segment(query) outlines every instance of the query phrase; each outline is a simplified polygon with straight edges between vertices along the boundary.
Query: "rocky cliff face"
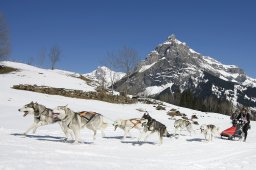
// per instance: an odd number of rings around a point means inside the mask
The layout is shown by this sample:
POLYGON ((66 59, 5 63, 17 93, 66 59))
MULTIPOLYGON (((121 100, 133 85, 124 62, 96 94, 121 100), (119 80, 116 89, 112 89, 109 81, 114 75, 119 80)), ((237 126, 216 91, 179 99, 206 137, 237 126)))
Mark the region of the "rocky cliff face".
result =
POLYGON ((169 88, 172 94, 177 91, 182 92, 189 89, 194 95, 202 97, 213 95, 220 99, 224 99, 230 101, 235 105, 239 103, 247 106, 256 107, 256 80, 249 77, 245 73, 241 68, 233 65, 225 65, 210 57, 202 55, 192 49, 184 43, 176 39, 175 35, 171 35, 164 43, 158 45, 153 51, 149 53, 145 60, 140 63, 128 80, 124 78, 117 82, 115 85, 116 90, 122 91, 128 88, 128 92, 131 94, 138 94, 142 96, 157 95, 169 88))

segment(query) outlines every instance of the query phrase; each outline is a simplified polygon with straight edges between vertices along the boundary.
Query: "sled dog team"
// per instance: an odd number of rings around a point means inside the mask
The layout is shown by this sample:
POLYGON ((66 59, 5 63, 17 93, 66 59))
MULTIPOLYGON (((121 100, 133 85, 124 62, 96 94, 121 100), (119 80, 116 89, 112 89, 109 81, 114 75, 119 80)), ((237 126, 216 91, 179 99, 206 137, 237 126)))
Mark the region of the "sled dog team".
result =
MULTIPOLYGON (((80 135, 80 130, 85 127, 93 131, 93 138, 95 141, 96 134, 99 129, 104 138, 104 130, 108 125, 105 121, 104 116, 98 113, 94 112, 83 111, 79 112, 75 112, 70 109, 66 106, 59 106, 53 109, 48 108, 42 105, 35 102, 31 102, 25 105, 17 111, 24 112, 24 117, 28 114, 34 115, 34 121, 32 125, 25 131, 24 135, 27 135, 32 129, 34 134, 39 126, 43 126, 49 124, 58 123, 65 135, 65 140, 67 140, 70 136, 75 143, 81 142, 80 135)), ((163 137, 176 137, 178 136, 177 132, 186 129, 189 133, 194 132, 192 126, 192 122, 189 120, 181 119, 175 120, 174 124, 175 132, 173 135, 169 134, 165 125, 158 121, 153 119, 146 111, 142 117, 143 118, 138 118, 123 120, 118 120, 114 121, 113 125, 115 129, 119 128, 124 130, 124 134, 123 139, 125 139, 131 129, 136 129, 140 131, 140 134, 137 141, 145 141, 150 134, 157 132, 159 135, 159 143, 162 144, 163 137)), ((214 125, 207 125, 203 124, 200 128, 202 134, 204 134, 206 141, 211 141, 213 137, 219 134, 219 129, 214 125)))

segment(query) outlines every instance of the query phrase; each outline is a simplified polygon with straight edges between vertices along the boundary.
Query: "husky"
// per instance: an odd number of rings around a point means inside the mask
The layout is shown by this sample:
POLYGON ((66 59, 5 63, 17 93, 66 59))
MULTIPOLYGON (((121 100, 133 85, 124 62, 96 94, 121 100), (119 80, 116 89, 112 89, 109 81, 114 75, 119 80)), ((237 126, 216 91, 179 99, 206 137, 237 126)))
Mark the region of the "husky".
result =
POLYGON ((81 142, 80 137, 81 121, 81 117, 76 113, 71 110, 66 106, 57 106, 57 107, 53 109, 54 117, 54 119, 62 122, 62 124, 63 130, 66 135, 66 138, 67 140, 70 135, 73 141, 74 139, 74 143, 76 143, 81 142))
MULTIPOLYGON (((55 114, 57 119, 61 121, 64 131, 72 137, 72 139, 75 139, 74 143, 81 142, 80 133, 81 128, 82 128, 86 127, 94 132, 94 136, 93 138, 95 141, 95 138, 97 130, 101 130, 105 129, 108 125, 108 124, 103 121, 103 117, 101 114, 93 112, 81 111, 83 112, 75 112, 70 109, 66 106, 59 106, 52 110, 55 114)), ((102 130, 102 135, 104 136, 104 134, 102 130)))
POLYGON ((139 137, 138 140, 141 141, 142 136, 146 136, 144 137, 144 141, 146 140, 149 135, 155 132, 158 132, 159 134, 159 144, 161 144, 163 143, 163 139, 164 135, 166 137, 170 137, 170 134, 169 134, 165 125, 159 122, 154 119, 146 112, 142 117, 142 119, 146 119, 148 121, 142 125, 144 126, 143 131, 139 137))
MULTIPOLYGON (((52 124, 59 121, 54 119, 54 115, 52 109, 50 109, 42 105, 37 103, 38 102, 30 102, 30 103, 23 106, 23 107, 17 110, 20 112, 24 112, 23 118, 29 114, 33 114, 34 116, 34 121, 32 125, 24 132, 24 135, 27 135, 33 128, 33 134, 35 133, 38 127, 50 124, 52 124)), ((59 122, 59 124, 63 130, 61 122, 59 122)))
POLYGON ((202 124, 200 128, 202 134, 203 133, 205 137, 206 142, 207 141, 212 141, 214 135, 215 136, 216 136, 220 134, 219 129, 219 128, 214 125, 210 124, 206 125, 207 124, 202 124))
POLYGON ((184 129, 186 129, 190 134, 191 136, 191 132, 194 131, 192 127, 192 123, 188 120, 184 119, 177 119, 177 121, 176 119, 174 123, 175 133, 175 137, 177 134, 178 129, 180 131, 184 129))
POLYGON ((139 130, 141 132, 142 129, 143 131, 143 126, 146 122, 147 124, 147 119, 133 118, 134 119, 121 120, 123 119, 116 120, 113 124, 114 128, 115 128, 114 130, 118 129, 116 128, 118 127, 123 130, 124 130, 124 134, 123 139, 125 139, 127 135, 130 131, 130 130, 134 128, 135 129, 139 130))
POLYGON ((85 127, 93 131, 94 135, 93 136, 93 140, 97 139, 96 138, 97 129, 98 130, 100 130, 103 138, 104 136, 105 138, 105 134, 103 130, 107 128, 108 127, 108 123, 105 122, 104 119, 103 115, 100 114, 95 112, 81 111, 83 112, 79 112, 79 114, 81 118, 81 122, 82 128, 85 127))

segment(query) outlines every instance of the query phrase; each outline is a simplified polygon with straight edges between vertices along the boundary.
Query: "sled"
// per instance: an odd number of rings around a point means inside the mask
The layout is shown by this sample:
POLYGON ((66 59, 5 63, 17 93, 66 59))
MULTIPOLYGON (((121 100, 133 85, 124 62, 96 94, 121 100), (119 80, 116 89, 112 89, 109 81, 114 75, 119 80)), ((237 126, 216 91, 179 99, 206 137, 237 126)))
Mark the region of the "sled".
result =
POLYGON ((236 124, 229 128, 221 132, 221 138, 226 137, 230 140, 233 140, 237 138, 240 139, 242 138, 242 124, 238 123, 239 124, 236 124))

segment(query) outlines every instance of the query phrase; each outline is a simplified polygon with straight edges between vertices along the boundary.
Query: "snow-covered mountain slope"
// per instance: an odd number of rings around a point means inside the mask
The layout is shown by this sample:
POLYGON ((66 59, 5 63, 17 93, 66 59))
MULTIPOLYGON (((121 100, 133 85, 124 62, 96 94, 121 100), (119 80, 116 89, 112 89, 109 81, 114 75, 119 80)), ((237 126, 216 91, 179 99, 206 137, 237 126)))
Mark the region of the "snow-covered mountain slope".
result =
POLYGON ((132 75, 128 82, 124 81, 120 81, 116 83, 116 90, 121 91, 129 84, 129 91, 131 94, 150 95, 158 94, 170 87, 172 93, 179 90, 181 93, 185 90, 191 90, 196 95, 204 99, 206 97, 205 94, 210 95, 214 95, 218 98, 226 99, 232 102, 235 106, 239 103, 249 107, 256 107, 256 80, 246 75, 242 69, 233 65, 226 65, 208 56, 204 56, 190 48, 187 44, 180 41, 173 35, 164 42, 156 47, 153 51, 149 53, 145 60, 138 65, 137 70, 132 75))
POLYGON ((82 75, 97 82, 100 84, 104 83, 106 87, 112 86, 110 85, 114 83, 119 80, 126 75, 125 74, 125 73, 120 72, 116 72, 112 70, 105 66, 100 66, 102 67, 99 67, 95 70, 89 73, 84 74, 82 75))
MULTIPOLYGON (((22 84, 26 84, 42 86, 47 86, 61 88, 73 89, 77 90, 90 91, 95 91, 95 87, 89 85, 83 80, 79 78, 80 75, 76 73, 62 70, 53 70, 43 69, 25 64, 15 62, 3 61, 5 62, 0 62, 0 65, 7 66, 18 69, 18 71, 10 73, 11 74, 3 74, 1 75, 4 81, 4 82, 8 84, 7 88, 14 85, 22 84)), ((2 85, 0 86, 3 86, 3 82, 2 85)))
MULTIPOLYGON (((137 109, 147 110, 151 116, 166 125, 169 133, 174 133, 173 120, 169 120, 166 112, 171 109, 176 109, 190 117, 193 113, 199 117, 199 124, 209 123, 214 124, 223 130, 231 126, 229 117, 214 113, 206 113, 180 107, 165 103, 166 111, 157 111, 153 104, 145 104, 139 103, 127 105, 123 104, 114 104, 93 100, 76 99, 53 95, 54 96, 39 93, 17 90, 11 88, 13 84, 28 83, 56 86, 64 86, 68 88, 79 88, 81 85, 74 83, 78 80, 66 76, 67 72, 46 70, 15 63, 15 66, 19 66, 21 72, 15 72, 7 74, 0 74, 0 169, 46 169, 50 170, 81 169, 85 169, 128 170, 134 168, 138 170, 142 170, 146 169, 150 170, 162 168, 162 170, 177 169, 213 170, 218 169, 256 169, 255 157, 256 147, 256 122, 251 122, 252 127, 249 131, 247 142, 232 141, 216 138, 211 142, 207 143, 203 140, 203 136, 199 130, 199 126, 194 126, 195 132, 190 136, 187 132, 183 131, 181 136, 177 139, 164 138, 163 144, 158 146, 158 138, 156 134, 151 135, 145 143, 138 143, 136 137, 139 135, 137 130, 131 130, 132 137, 122 141, 123 130, 117 129, 116 132, 111 124, 113 120, 140 117, 143 115, 137 109), (105 130, 106 137, 102 138, 99 131, 95 143, 92 139, 92 132, 86 129, 81 130, 82 140, 86 143, 76 144, 66 143, 62 142, 64 135, 58 124, 48 125, 43 127, 39 127, 36 134, 30 134, 27 138, 20 135, 32 124, 33 118, 28 115, 25 119, 17 109, 32 101, 37 102, 51 108, 61 105, 66 105, 75 111, 83 111, 81 110, 95 111, 105 116, 105 121, 111 125, 105 130), (44 77, 38 73, 43 73, 44 77)), ((8 63, 12 66, 13 63, 8 63)))

